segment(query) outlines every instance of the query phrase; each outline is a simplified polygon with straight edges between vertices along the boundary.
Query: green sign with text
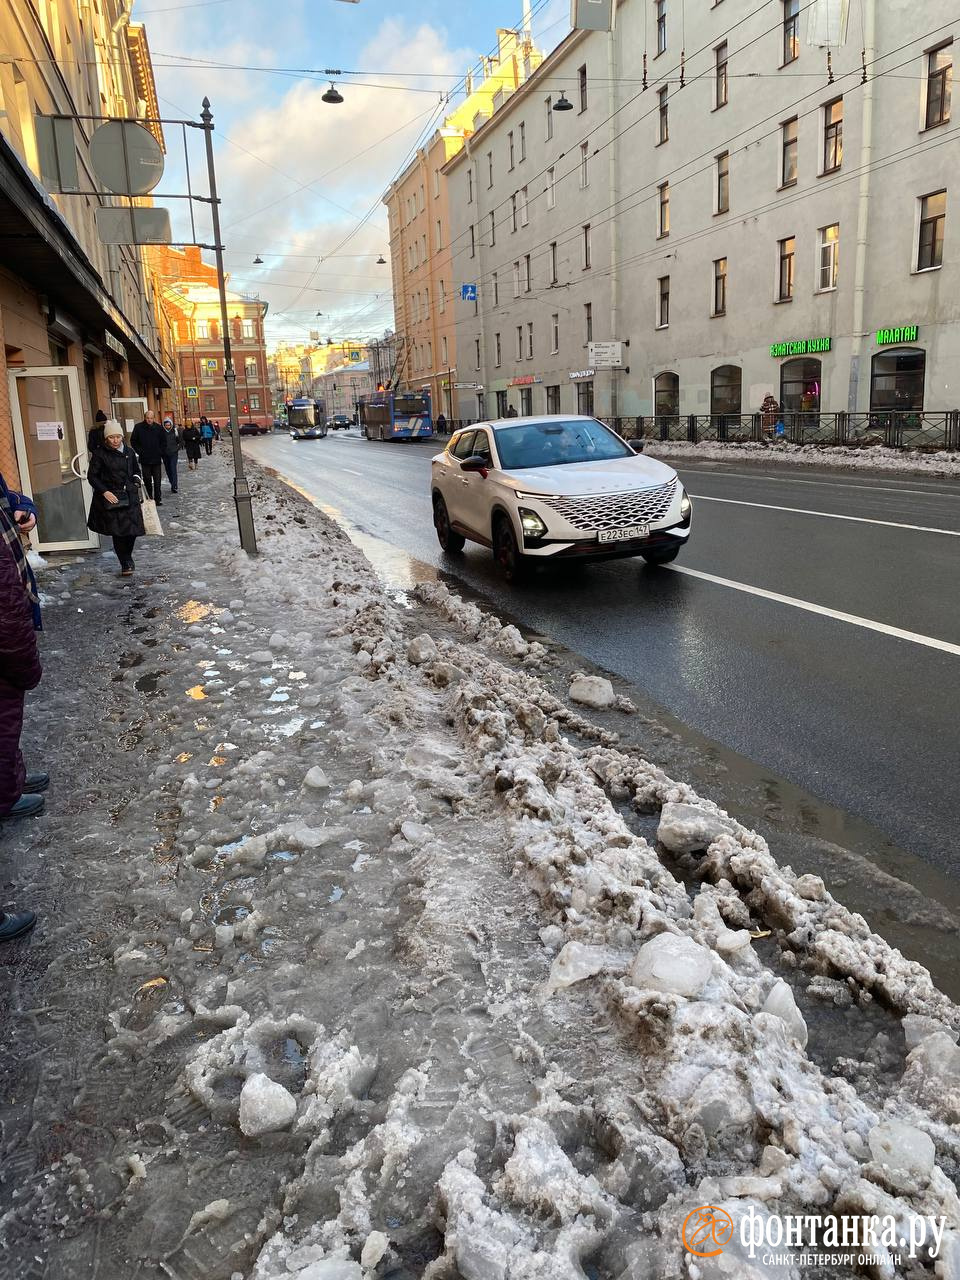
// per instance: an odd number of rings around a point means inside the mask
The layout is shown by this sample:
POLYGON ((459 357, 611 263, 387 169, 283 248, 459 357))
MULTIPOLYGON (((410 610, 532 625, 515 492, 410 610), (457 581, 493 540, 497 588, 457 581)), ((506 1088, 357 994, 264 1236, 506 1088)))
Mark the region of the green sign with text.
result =
POLYGON ((917 340, 919 330, 916 324, 895 328, 883 328, 876 331, 875 341, 878 346, 883 345, 898 344, 906 342, 913 342, 917 340))
POLYGON ((781 358, 791 356, 802 356, 830 352, 832 338, 828 336, 804 339, 792 340, 771 344, 770 355, 775 358, 781 358))

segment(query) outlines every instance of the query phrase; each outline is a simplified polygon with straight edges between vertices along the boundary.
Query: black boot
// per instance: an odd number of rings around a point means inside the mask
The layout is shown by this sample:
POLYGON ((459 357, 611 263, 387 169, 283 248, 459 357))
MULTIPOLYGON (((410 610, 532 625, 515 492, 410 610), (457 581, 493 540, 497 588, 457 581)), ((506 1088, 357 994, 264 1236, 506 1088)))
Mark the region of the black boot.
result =
POLYGON ((23 936, 34 928, 37 918, 34 912, 27 911, 11 914, 0 914, 0 943, 11 941, 23 936))

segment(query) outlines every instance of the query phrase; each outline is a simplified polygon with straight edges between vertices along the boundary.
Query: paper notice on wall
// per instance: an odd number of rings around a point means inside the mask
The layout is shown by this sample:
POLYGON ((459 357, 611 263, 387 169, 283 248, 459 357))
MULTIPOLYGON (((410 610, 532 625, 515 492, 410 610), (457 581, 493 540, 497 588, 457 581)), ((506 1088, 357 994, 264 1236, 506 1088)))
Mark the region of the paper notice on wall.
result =
POLYGON ((64 439, 64 423, 59 421, 45 422, 36 422, 36 431, 37 439, 41 441, 58 441, 64 439))

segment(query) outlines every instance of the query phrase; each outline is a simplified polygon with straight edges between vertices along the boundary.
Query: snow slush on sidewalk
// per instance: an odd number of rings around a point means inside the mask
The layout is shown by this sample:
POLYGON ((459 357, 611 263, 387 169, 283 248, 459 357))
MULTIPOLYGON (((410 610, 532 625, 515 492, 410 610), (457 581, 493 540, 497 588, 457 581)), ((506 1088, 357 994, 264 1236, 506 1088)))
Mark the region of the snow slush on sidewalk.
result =
MULTIPOLYGON (((266 478, 256 498, 263 555, 251 561, 234 549, 224 475, 208 485, 211 508, 141 558, 151 579, 136 605, 154 619, 131 640, 144 646, 132 681, 112 682, 121 744, 111 763, 128 782, 49 822, 45 840, 73 857, 91 906, 116 921, 79 956, 50 950, 47 973, 25 992, 39 1024, 64 1007, 77 1010, 71 1088, 38 1087, 31 1133, 57 1123, 60 1141, 25 1141, 15 1162, 1 1229, 16 1276, 40 1253, 52 1277, 238 1280, 646 1280, 829 1276, 960 1277, 960 1010, 811 875, 794 875, 756 833, 621 745, 615 725, 632 710, 600 677, 577 677, 565 702, 541 681, 550 653, 437 582, 406 595, 385 589, 357 549, 318 511, 266 478), (84 1016, 80 971, 94 969, 103 1022, 84 1016), (821 1225, 792 1253, 776 1222, 800 1219, 821 1225), (875 1248, 850 1222, 895 1223, 875 1248), (831 1223, 844 1244, 869 1243, 831 1262, 831 1223)), ((48 610, 51 631, 76 604, 116 625, 118 586, 96 595, 76 566, 60 574, 68 598, 48 610)), ((87 679, 103 688, 114 668, 101 664, 87 679)))

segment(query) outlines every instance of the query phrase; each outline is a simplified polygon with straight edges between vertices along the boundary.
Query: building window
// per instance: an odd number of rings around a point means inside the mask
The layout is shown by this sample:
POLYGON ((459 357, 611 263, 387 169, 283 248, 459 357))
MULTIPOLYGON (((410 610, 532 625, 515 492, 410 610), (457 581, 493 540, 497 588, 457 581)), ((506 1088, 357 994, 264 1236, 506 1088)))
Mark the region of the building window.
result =
POLYGON ((824 131, 823 164, 822 170, 824 174, 838 170, 842 163, 842 142, 843 102, 841 98, 823 107, 823 125, 824 131))
POLYGON ((513 263, 513 295, 515 298, 520 296, 520 262, 518 260, 513 263))
POLYGON ((555 207, 556 200, 555 185, 555 168, 551 167, 547 169, 547 186, 546 190, 547 196, 547 208, 551 209, 555 207))
POLYGON ((531 290, 531 254, 525 254, 523 261, 523 291, 528 294, 531 290))
POLYGON ((487 155, 488 179, 488 189, 492 188, 493 184, 493 156, 492 152, 488 152, 487 155))
POLYGON ((502 361, 502 350, 501 333, 497 331, 494 336, 495 363, 495 367, 501 367, 502 361))
POLYGON ((917 270, 925 270, 938 268, 942 265, 946 201, 946 190, 923 196, 920 202, 920 213, 917 270))
POLYGON ((442 279, 438 281, 439 295, 439 310, 442 314, 445 310, 446 299, 444 282, 442 279))
POLYGON ((496 224, 495 213, 492 211, 489 215, 489 243, 491 247, 495 245, 496 242, 495 235, 496 224))
POLYGON ((479 370, 481 366, 481 345, 479 337, 474 339, 475 353, 475 367, 479 370))
POLYGON ((580 189, 585 189, 588 185, 588 157, 589 147, 587 142, 580 144, 580 158, 579 181, 580 189))
POLYGON ((526 387, 520 389, 520 412, 522 416, 532 416, 532 388, 526 387))
POLYGON ((519 159, 521 162, 525 160, 526 156, 525 126, 525 122, 519 122, 519 159))
POLYGON ((716 157, 716 176, 715 213, 726 213, 729 209, 729 152, 724 152, 716 157))
POLYGON ((496 308, 499 304, 499 285, 498 272, 493 272, 492 279, 493 305, 496 308))
POLYGON ((587 68, 584 64, 578 70, 579 109, 581 113, 587 110, 587 68))
POLYGON ((441 355, 442 363, 446 366, 448 362, 448 340, 446 336, 443 336, 441 340, 441 355))
POLYGON ((467 200, 468 203, 472 203, 473 199, 473 175, 472 168, 468 167, 467 174, 468 195, 467 200))
POLYGON ((664 372, 656 375, 654 382, 654 410, 657 418, 669 418, 679 416, 679 376, 672 372, 664 372))
POLYGON ((797 182, 798 172, 798 121, 795 117, 781 124, 781 160, 780 187, 792 186, 797 182))
POLYGON ((559 350, 559 313, 553 313, 551 317, 551 354, 557 354, 559 350))
POLYGON ((256 335, 255 332, 255 323, 253 319, 244 318, 241 323, 241 331, 243 339, 254 339, 256 335))
POLYGON ((545 140, 550 141, 553 137, 554 124, 553 117, 553 103, 552 96, 548 96, 545 100, 545 140))
POLYGON ((925 352, 918 349, 906 349, 880 351, 872 357, 870 408, 872 412, 893 411, 897 410, 921 412, 923 408, 925 364, 925 352))
POLYGON ((508 394, 506 390, 500 390, 495 393, 496 397, 496 409, 497 417, 501 419, 507 417, 508 405, 508 394))
POLYGON ((254 394, 249 396, 249 408, 251 412, 259 411, 261 407, 260 399, 258 395, 254 394))
POLYGON ((518 211, 518 193, 513 193, 510 198, 511 214, 511 232, 514 233, 517 231, 518 223, 517 215, 518 211))
POLYGON ((666 51, 667 45, 666 16, 666 0, 654 0, 656 28, 656 39, 657 55, 666 51))
POLYGON ((722 257, 713 261, 713 303, 712 316, 722 316, 726 314, 727 291, 727 257, 722 257))
POLYGON ((545 388, 546 394, 546 410, 547 414, 558 414, 561 412, 560 405, 560 385, 550 385, 545 388))
POLYGON ((670 202, 669 181, 658 185, 658 228, 657 232, 658 238, 668 236, 670 227, 670 202))
POLYGON ((742 371, 739 366, 726 365, 715 368, 711 373, 711 415, 741 415, 741 397, 742 371))
POLYGON ((663 144, 668 140, 669 134, 668 107, 668 86, 664 85, 657 91, 658 107, 658 144, 663 144))
POLYGON ((719 108, 727 104, 728 100, 728 45, 726 41, 715 47, 715 108, 719 108))
POLYGON ((836 289, 838 276, 839 244, 839 224, 831 224, 819 229, 818 252, 818 290, 825 290, 836 289))
POLYGON ((206 395, 204 398, 204 409, 207 414, 215 411, 216 407, 216 401, 214 396, 210 395, 206 395))
POLYGON ((209 322, 205 320, 196 320, 196 340, 206 340, 210 337, 209 330, 209 322))
POLYGON ((782 65, 788 65, 799 57, 799 15, 800 5, 799 0, 783 0, 783 32, 782 65))
POLYGON ((592 416, 594 412, 594 385, 592 380, 588 381, 582 381, 577 383, 577 410, 578 414, 592 416))
POLYGON ((589 223, 582 227, 582 265, 584 270, 590 269, 592 261, 591 250, 591 228, 589 223))
POLYGON ((593 322, 592 303, 589 302, 584 304, 585 339, 586 343, 593 341, 593 322))
POLYGON ((557 242, 551 242, 549 249, 550 271, 550 284, 554 284, 558 283, 558 269, 557 246, 557 242))
POLYGON ((779 262, 777 300, 783 302, 792 300, 794 291, 795 237, 792 236, 778 241, 779 253, 779 262))
POLYGON ((518 202, 520 225, 525 227, 528 223, 528 195, 526 185, 518 192, 518 202))
POLYGON ((820 398, 822 379, 822 366, 820 360, 811 358, 800 358, 786 361, 780 367, 780 407, 782 412, 818 412, 820 408, 820 398))
POLYGON ((670 300, 670 275, 658 278, 657 328, 666 328, 669 324, 670 300))
POLYGON ((950 120, 951 89, 952 85, 952 47, 948 44, 930 52, 927 56, 927 90, 925 120, 925 128, 932 128, 950 120))
POLYGON ((442 222, 438 219, 436 222, 436 247, 438 250, 442 248, 442 222))
POLYGON ((436 167, 433 171, 433 197, 438 199, 440 192, 440 176, 439 169, 436 167))
POLYGON ((508 134, 508 166, 509 170, 513 170, 515 166, 515 155, 514 132, 510 131, 508 134))
POLYGON ((476 237, 474 224, 471 223, 469 228, 470 236, 470 255, 472 259, 475 256, 476 246, 476 237))
POLYGON ((247 380, 257 379, 259 375, 257 357, 246 357, 244 363, 244 375, 247 380))
POLYGON ((521 360, 523 357, 523 325, 516 325, 516 356, 517 360, 521 360))
POLYGON ((526 323, 527 345, 527 352, 526 350, 527 359, 532 359, 534 351, 534 326, 532 321, 526 323))

